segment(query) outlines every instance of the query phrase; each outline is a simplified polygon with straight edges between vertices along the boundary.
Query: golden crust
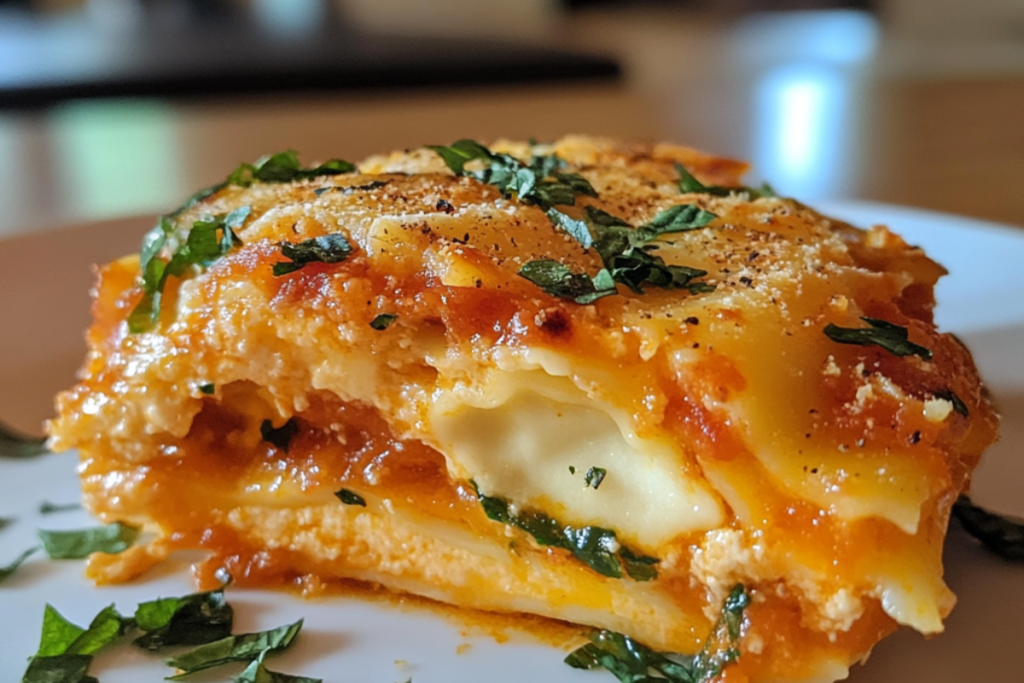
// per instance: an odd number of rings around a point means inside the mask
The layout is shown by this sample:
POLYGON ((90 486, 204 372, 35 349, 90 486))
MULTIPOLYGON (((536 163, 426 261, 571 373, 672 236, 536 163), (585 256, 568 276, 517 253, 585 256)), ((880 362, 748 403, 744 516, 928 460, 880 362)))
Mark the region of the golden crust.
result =
MULTIPOLYGON (((240 579, 276 580, 306 573, 360 578, 458 603, 543 614, 629 632, 664 650, 694 651, 728 587, 739 580, 755 591, 740 666, 752 680, 819 675, 859 659, 897 621, 934 633, 953 602, 941 579, 941 545, 951 502, 966 485, 982 450, 995 438, 996 422, 967 349, 932 324, 933 288, 943 269, 883 227, 861 232, 788 199, 679 193, 675 164, 682 164, 707 185, 737 186, 746 165, 679 147, 571 137, 545 147, 500 141, 491 148, 518 156, 555 153, 590 182, 599 195, 559 209, 574 217, 592 205, 638 226, 677 203, 693 204, 718 216, 710 226, 660 239, 657 254, 668 263, 702 269, 715 291, 698 294, 650 287, 582 305, 548 295, 516 273, 525 262, 546 257, 594 274, 601 259, 552 223, 543 210, 502 196, 495 187, 450 173, 434 152, 425 149, 366 159, 354 173, 283 184, 226 187, 179 217, 179 224, 249 205, 252 215, 238 232, 243 245, 200 272, 169 280, 157 330, 131 336, 124 321, 139 298, 136 258, 102 267, 82 382, 58 398, 58 418, 49 426, 54 447, 81 449, 86 500, 101 517, 149 525, 180 547, 206 547, 240 579), (534 357, 564 364, 575 390, 625 420, 637 440, 671 440, 670 465, 720 506, 723 522, 681 532, 668 543, 623 529, 618 537, 660 558, 660 577, 650 585, 602 576, 485 518, 467 481, 474 473, 443 445, 436 406, 446 397, 482 390, 482 378, 538 369, 534 357), (863 328, 862 316, 902 325, 933 357, 898 357, 876 346, 839 345, 822 334, 826 324, 863 328), (356 249, 342 264, 313 264, 281 278, 270 271, 282 258, 280 244, 342 232, 356 249), (260 439, 264 419, 278 427, 294 416, 301 429, 286 453, 260 439), (331 505, 333 490, 350 485, 377 503, 364 510, 331 505), (398 317, 383 333, 369 325, 381 313, 398 317), (398 538, 416 553, 386 555, 398 538), (805 656, 787 659, 797 643, 805 656), (187 492, 168 503, 169 489, 187 492), (481 561, 495 567, 472 574, 481 561)), ((550 502, 552 513, 572 516, 572 508, 550 502)))

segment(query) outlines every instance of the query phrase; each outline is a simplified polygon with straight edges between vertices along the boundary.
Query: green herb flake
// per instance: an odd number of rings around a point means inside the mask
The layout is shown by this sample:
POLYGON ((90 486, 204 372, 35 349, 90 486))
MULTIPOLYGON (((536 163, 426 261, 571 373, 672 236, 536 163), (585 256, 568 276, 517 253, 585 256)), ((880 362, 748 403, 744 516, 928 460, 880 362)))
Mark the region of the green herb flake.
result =
POLYGON ((388 328, 398 317, 396 314, 378 314, 370 323, 370 327, 375 330, 382 331, 388 328))
POLYGON ((0 583, 1 583, 16 573, 22 564, 41 547, 37 546, 29 549, 23 552, 13 561, 7 565, 0 568, 0 583))
POLYGON ((22 683, 98 683, 97 679, 86 674, 94 658, 90 655, 64 654, 66 655, 38 656, 32 658, 22 679, 22 683))
POLYGON ((182 242, 177 226, 166 216, 161 218, 157 225, 144 236, 140 253, 143 296, 128 317, 129 331, 134 334, 150 330, 159 320, 163 292, 169 277, 183 277, 189 269, 196 267, 204 269, 242 243, 235 232, 244 222, 252 210, 249 206, 243 206, 229 213, 196 219, 182 242), (166 250, 170 258, 165 262, 160 254, 166 250))
POLYGON ((637 228, 637 237, 644 241, 650 241, 662 235, 696 230, 705 227, 718 217, 717 215, 690 204, 682 204, 673 206, 660 212, 649 222, 637 228))
POLYGON ((273 263, 273 275, 276 277, 288 274, 298 270, 311 263, 318 263, 335 264, 346 260, 352 251, 352 246, 343 234, 335 233, 312 238, 299 243, 281 242, 280 247, 283 255, 291 260, 273 263))
POLYGON ((299 428, 295 418, 291 418, 280 427, 275 428, 272 421, 268 419, 262 421, 260 429, 262 439, 266 442, 270 443, 283 452, 288 453, 291 441, 297 434, 299 428))
POLYGON ((216 590, 188 595, 181 597, 164 598, 142 603, 136 609, 134 620, 138 628, 147 632, 133 641, 134 646, 150 651, 156 651, 166 646, 206 644, 230 636, 233 622, 233 608, 225 601, 223 588, 216 590))
POLYGON ((168 665, 178 670, 177 674, 168 679, 177 680, 192 673, 234 662, 255 660, 264 652, 286 649, 301 629, 304 620, 300 620, 292 624, 265 631, 231 636, 205 644, 166 660, 168 665))
POLYGON ((213 395, 215 392, 215 383, 203 383, 198 386, 198 390, 203 394, 208 395, 213 395))
POLYGON ((571 465, 568 468, 571 475, 575 475, 576 471, 576 470, 575 466, 571 465))
POLYGON ((77 510, 82 508, 82 504, 77 502, 65 504, 55 504, 45 500, 39 507, 38 510, 40 514, 49 514, 77 510))
POLYGON ((868 317, 860 318, 871 326, 867 328, 845 328, 829 323, 824 329, 824 334, 837 343, 865 346, 876 345, 899 357, 914 355, 919 357, 926 361, 932 359, 932 352, 927 348, 910 342, 907 328, 886 321, 868 317))
POLYGON ((617 294, 617 289, 609 273, 603 270, 593 277, 583 273, 576 273, 560 262, 550 259, 540 259, 525 263, 518 271, 518 275, 528 280, 542 289, 545 293, 562 298, 571 299, 580 304, 590 304, 603 297, 617 294))
POLYGON ((679 175, 678 186, 681 193, 686 194, 705 194, 722 197, 735 193, 746 193, 751 199, 768 198, 773 198, 778 196, 772 187, 767 183, 763 183, 760 188, 753 188, 744 186, 730 187, 711 185, 705 185, 697 179, 680 163, 676 163, 675 167, 679 175))
POLYGON ((115 554, 125 551, 135 542, 139 533, 138 529, 119 522, 100 527, 68 531, 38 530, 37 534, 43 544, 44 550, 51 559, 82 559, 96 552, 115 554))
POLYGON ((613 530, 595 526, 574 527, 562 524, 541 511, 521 510, 514 515, 510 510, 508 501, 502 498, 483 495, 475 482, 470 481, 487 517, 494 521, 514 526, 531 535, 539 545, 557 547, 569 551, 574 557, 600 574, 614 578, 622 578, 624 565, 628 575, 635 580, 643 582, 657 577, 656 567, 657 559, 637 555, 619 543, 613 530), (632 565, 636 569, 635 573, 628 568, 632 565))
POLYGON ((0 458, 17 459, 29 459, 38 457, 49 452, 46 446, 46 438, 30 437, 20 433, 0 422, 0 458))
POLYGON ((979 540, 985 548, 1005 559, 1024 563, 1024 519, 998 515, 973 504, 967 494, 961 494, 953 506, 952 511, 953 515, 970 535, 979 540))
POLYGON ((265 667, 264 661, 267 651, 263 651, 255 660, 254 659, 236 680, 235 683, 322 683, 322 679, 317 679, 271 671, 265 667))
POLYGON ((123 635, 131 622, 122 617, 112 605, 101 610, 92 621, 87 629, 83 629, 64 618, 55 608, 48 604, 45 608, 40 643, 37 653, 30 661, 21 683, 95 683, 96 679, 86 675, 95 653, 123 635))
POLYGON ((598 467, 590 467, 585 476, 585 485, 597 490, 607 475, 606 469, 598 467))
POLYGON ((955 394, 952 390, 947 388, 947 389, 935 393, 935 397, 943 399, 948 401, 952 404, 954 411, 964 417, 969 417, 969 411, 968 407, 959 396, 955 394))
POLYGON ((340 501, 346 505, 352 505, 366 507, 367 503, 363 497, 347 489, 343 488, 336 492, 335 491, 335 496, 339 498, 340 501))
POLYGON ((564 661, 573 668, 589 670, 605 668, 623 683, 647 683, 666 679, 670 683, 704 683, 719 676, 724 668, 739 657, 738 641, 746 607, 750 601, 742 584, 737 584, 726 599, 721 616, 698 655, 688 656, 658 652, 622 634, 602 629, 589 634, 591 642, 569 654, 564 661))

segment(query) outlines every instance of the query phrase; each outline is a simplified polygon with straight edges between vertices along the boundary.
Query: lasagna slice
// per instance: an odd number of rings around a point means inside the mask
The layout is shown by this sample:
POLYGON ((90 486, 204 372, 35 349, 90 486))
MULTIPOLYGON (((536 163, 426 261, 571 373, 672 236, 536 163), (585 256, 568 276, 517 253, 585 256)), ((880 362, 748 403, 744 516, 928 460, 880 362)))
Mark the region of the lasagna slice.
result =
POLYGON ((82 381, 58 397, 58 416, 48 425, 54 449, 78 448, 85 502, 100 519, 143 526, 155 540, 119 556, 94 555, 87 571, 97 583, 125 581, 176 549, 202 549, 210 555, 198 575, 207 586, 225 571, 239 584, 317 586, 345 577, 483 610, 533 613, 625 635, 658 651, 693 654, 708 640, 731 593, 745 596, 721 661, 730 681, 834 680, 900 624, 934 635, 955 601, 942 579, 941 553, 949 512, 998 425, 967 349, 932 323, 933 287, 944 269, 883 227, 859 230, 767 190, 741 187, 743 164, 678 147, 570 137, 550 145, 501 142, 488 149, 470 141, 301 170, 292 152, 244 166, 222 184, 200 193, 146 236, 141 253, 100 267, 82 381))

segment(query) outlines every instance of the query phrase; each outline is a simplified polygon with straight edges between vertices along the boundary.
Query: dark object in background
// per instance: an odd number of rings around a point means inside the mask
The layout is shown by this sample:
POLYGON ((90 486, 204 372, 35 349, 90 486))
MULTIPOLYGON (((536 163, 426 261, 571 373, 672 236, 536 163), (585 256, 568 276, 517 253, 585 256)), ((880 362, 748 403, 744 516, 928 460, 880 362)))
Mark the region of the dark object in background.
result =
POLYGON ((719 10, 734 12, 770 11, 789 10, 840 9, 856 9, 872 11, 877 9, 878 0, 561 0, 563 6, 572 9, 579 9, 593 7, 618 7, 622 8, 639 7, 664 6, 691 8, 710 11, 719 10))
POLYGON ((340 91, 478 86, 615 79, 620 73, 617 63, 608 58, 533 45, 498 41, 370 35, 349 29, 332 20, 316 26, 314 31, 294 34, 273 34, 245 19, 219 13, 188 13, 185 21, 169 25, 146 20, 119 30, 98 30, 87 21, 59 21, 35 18, 11 9, 0 11, 0 52, 9 56, 0 60, 0 109, 44 107, 71 99, 115 97, 161 97, 192 98, 250 94, 295 93, 336 93, 340 91))

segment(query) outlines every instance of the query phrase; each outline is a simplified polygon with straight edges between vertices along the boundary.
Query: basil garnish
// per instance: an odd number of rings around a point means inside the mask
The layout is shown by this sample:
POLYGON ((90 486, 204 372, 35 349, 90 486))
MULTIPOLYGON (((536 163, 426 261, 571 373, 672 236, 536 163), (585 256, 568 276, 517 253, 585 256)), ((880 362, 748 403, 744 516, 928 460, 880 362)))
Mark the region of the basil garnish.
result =
POLYGON ((978 540, 990 551, 1008 560, 1024 562, 1024 520, 997 515, 973 504, 967 494, 961 494, 953 506, 952 513, 968 533, 978 540))
POLYGON ((389 327, 398 317, 396 314, 378 314, 370 323, 370 327, 378 331, 382 331, 389 327))
POLYGON ((344 488, 334 493, 344 505, 353 505, 366 507, 366 502, 363 497, 347 489, 344 488))
POLYGON ((427 146, 439 155, 452 172, 460 176, 471 176, 484 183, 496 186, 506 198, 515 194, 520 202, 536 205, 547 210, 556 205, 574 205, 577 194, 596 197, 597 193, 588 181, 579 174, 559 171, 566 163, 555 155, 535 156, 526 164, 511 155, 491 152, 488 148, 472 140, 462 139, 449 146, 427 146), (476 159, 485 163, 483 170, 469 172, 464 168, 467 163, 476 159))
POLYGON ((95 552, 118 554, 128 549, 135 541, 139 533, 139 529, 118 522, 106 526, 77 530, 62 531, 50 530, 38 530, 37 534, 43 544, 44 550, 51 559, 79 559, 84 558, 95 552))
POLYGON ((935 397, 949 401, 952 405, 955 412, 965 417, 969 417, 969 410, 966 404, 949 388, 935 393, 935 397))
POLYGON ((95 683, 96 679, 87 675, 88 668, 92 662, 94 653, 111 643, 124 633, 131 622, 122 617, 112 605, 102 610, 92 621, 86 630, 68 621, 47 603, 44 614, 40 646, 35 656, 31 660, 21 683, 95 683))
POLYGON ((593 489, 597 490, 603 481, 607 473, 606 469, 598 467, 590 467, 585 476, 585 484, 588 486, 592 486, 593 489))
POLYGON ((231 636, 205 644, 166 660, 168 665, 179 670, 177 674, 168 679, 177 680, 192 673, 238 661, 250 661, 259 657, 261 653, 287 648, 301 629, 304 620, 300 620, 292 624, 265 631, 231 636))
POLYGON ((733 188, 721 186, 707 186, 697 179, 680 163, 676 163, 675 167, 679 175, 678 186, 681 193, 692 193, 709 194, 715 196, 727 196, 735 192, 743 192, 748 194, 751 199, 766 198, 772 198, 778 196, 768 183, 763 183, 761 187, 757 189, 743 186, 733 188))
POLYGON ((48 501, 45 501, 40 505, 38 510, 40 514, 50 514, 81 509, 81 503, 55 504, 48 501))
POLYGON ((267 651, 263 651, 249 665, 235 681, 235 683, 322 683, 322 679, 317 679, 272 671, 266 668, 264 661, 267 651))
POLYGON ((230 636, 233 620, 233 608, 225 602, 223 588, 212 591, 192 594, 181 597, 163 598, 139 604, 134 615, 135 625, 146 633, 132 641, 135 646, 151 651, 155 651, 165 646, 184 645, 200 645, 230 636))
POLYGON ((0 568, 0 583, 12 576, 28 558, 41 548, 37 546, 26 550, 13 561, 9 564, 0 568))
POLYGON ((20 434, 0 421, 0 458, 23 459, 35 458, 48 452, 45 437, 31 437, 20 434))
POLYGON ((162 296, 168 277, 182 277, 190 267, 206 267, 242 243, 234 232, 243 225, 251 210, 249 206, 243 206, 227 214, 198 219, 193 223, 182 245, 176 224, 167 217, 161 217, 158 225, 144 236, 140 256, 140 266, 142 277, 143 297, 128 317, 128 325, 130 333, 137 333, 149 330, 159 319, 162 296), (169 260, 165 261, 159 255, 166 249, 170 254, 169 260))
POLYGON ((278 428, 273 427, 272 421, 268 419, 264 420, 261 424, 261 436, 263 440, 273 445, 287 454, 291 441, 298 432, 298 425, 294 418, 290 418, 285 424, 278 428))
POLYGON ((868 317, 860 317, 871 326, 867 328, 845 328, 829 323, 824 329, 824 334, 837 343, 866 346, 873 345, 878 346, 899 357, 915 355, 925 360, 930 360, 933 354, 928 348, 909 342, 907 328, 886 321, 868 317))
POLYGON ((332 264, 344 261, 352 253, 352 247, 343 234, 336 233, 309 239, 299 243, 282 242, 280 245, 283 255, 292 260, 288 262, 283 261, 273 264, 273 276, 280 276, 288 274, 300 269, 310 263, 318 262, 332 264))
POLYGON ((724 667, 739 658, 738 640, 740 636, 744 611, 750 600, 742 584, 737 584, 727 598, 718 621, 699 654, 688 656, 658 652, 622 634, 602 629, 589 634, 591 642, 572 652, 564 661, 571 667, 581 669, 605 668, 623 683, 647 683, 664 680, 670 683, 703 683, 720 675, 724 667))
POLYGON ((215 393, 215 383, 203 383, 198 386, 198 390, 202 393, 206 395, 211 395, 215 393))
POLYGON ((664 234, 692 231, 706 226, 719 216, 693 205, 683 204, 673 206, 660 212, 649 222, 637 228, 637 238, 646 242, 664 234))
POLYGON ((610 273, 603 268, 596 276, 591 277, 585 273, 576 273, 560 262, 550 259, 541 259, 528 262, 519 269, 518 274, 536 285, 550 295, 571 299, 580 304, 589 304, 603 297, 616 294, 617 290, 610 273))
POLYGON ((531 535, 538 544, 566 549, 579 560, 602 575, 622 579, 624 568, 626 575, 637 581, 646 581, 657 577, 654 565, 659 561, 655 558, 637 555, 618 542, 616 533, 612 530, 596 526, 574 527, 562 524, 540 511, 522 510, 512 515, 508 501, 502 498, 482 495, 475 482, 471 482, 487 517, 494 521, 514 526, 531 535))

